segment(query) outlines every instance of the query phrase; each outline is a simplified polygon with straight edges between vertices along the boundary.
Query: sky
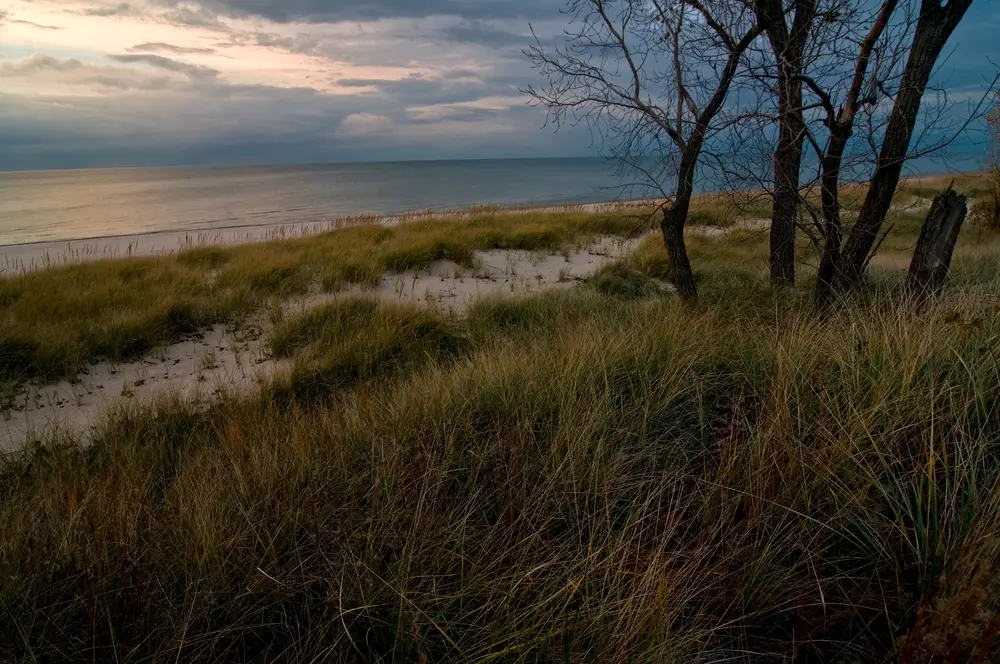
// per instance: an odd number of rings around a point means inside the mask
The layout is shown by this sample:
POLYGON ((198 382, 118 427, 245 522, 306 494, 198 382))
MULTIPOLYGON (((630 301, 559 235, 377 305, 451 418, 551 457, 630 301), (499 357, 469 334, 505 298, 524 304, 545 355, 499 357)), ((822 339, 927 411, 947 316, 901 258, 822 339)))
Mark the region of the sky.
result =
MULTIPOLYGON (((531 41, 529 24, 544 40, 559 35, 568 23, 559 0, 0 0, 8 16, 0 30, 0 170, 140 165, 335 162, 407 159, 575 156, 596 154, 584 127, 552 130, 543 110, 529 106, 519 88, 540 81, 521 52, 531 41)), ((937 76, 956 95, 974 95, 997 68, 988 61, 1000 23, 1000 1, 976 0, 952 41, 952 53, 937 76)))

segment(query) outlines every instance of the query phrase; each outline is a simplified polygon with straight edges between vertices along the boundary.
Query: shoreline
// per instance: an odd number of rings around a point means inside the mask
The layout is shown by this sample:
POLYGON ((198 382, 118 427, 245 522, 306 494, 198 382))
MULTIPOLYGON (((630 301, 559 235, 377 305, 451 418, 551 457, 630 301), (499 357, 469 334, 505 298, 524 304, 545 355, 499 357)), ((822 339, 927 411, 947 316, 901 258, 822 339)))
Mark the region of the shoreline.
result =
POLYGON ((328 221, 275 224, 230 226, 197 232, 187 231, 165 231, 0 245, 0 277, 52 267, 105 260, 172 255, 190 249, 209 246, 227 247, 308 237, 348 227, 370 224, 390 226, 406 223, 433 220, 461 220, 483 215, 497 216, 579 212, 591 214, 608 211, 626 211, 661 204, 665 199, 635 199, 630 200, 538 206, 530 205, 512 206, 484 205, 436 210, 419 210, 393 215, 368 214, 332 219, 328 221))

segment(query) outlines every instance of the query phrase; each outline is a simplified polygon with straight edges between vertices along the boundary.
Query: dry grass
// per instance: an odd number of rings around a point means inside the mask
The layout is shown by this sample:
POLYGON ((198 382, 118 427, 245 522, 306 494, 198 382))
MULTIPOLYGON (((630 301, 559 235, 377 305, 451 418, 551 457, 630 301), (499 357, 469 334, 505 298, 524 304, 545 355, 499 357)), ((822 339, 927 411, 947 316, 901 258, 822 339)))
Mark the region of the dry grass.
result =
POLYGON ((479 303, 463 322, 420 311, 348 300, 282 325, 271 343, 299 360, 298 374, 251 399, 230 400, 205 413, 179 402, 116 414, 89 449, 53 444, 4 463, 0 485, 0 648, 6 660, 233 661, 689 661, 693 659, 879 661, 896 653, 948 649, 990 653, 995 640, 1000 504, 997 480, 1000 313, 970 294, 954 293, 920 316, 873 303, 821 320, 789 310, 767 314, 734 297, 728 306, 692 312, 663 297, 624 299, 583 292, 479 303), (337 380, 301 382, 313 369, 337 380))
MULTIPOLYGON (((211 409, 169 401, 110 414, 91 447, 57 439, 0 462, 0 654, 3 661, 662 662, 718 661, 987 662, 997 657, 1000 547, 1000 293, 999 237, 963 238, 947 293, 918 314, 898 304, 898 273, 877 269, 865 296, 826 318, 811 314, 808 286, 773 294, 765 288, 767 235, 737 230, 721 238, 692 238, 692 257, 707 287, 701 308, 684 307, 648 284, 663 274, 662 247, 653 241, 579 290, 524 299, 479 301, 462 320, 419 309, 348 298, 279 323, 269 342, 276 353, 295 358, 294 372, 251 397, 229 398, 211 409)), ((209 262, 222 283, 232 265, 253 265, 226 252, 219 258, 166 262, 172 279, 209 262)), ((323 265, 342 264, 331 239, 323 265)), ((395 255, 383 242, 373 244, 381 262, 395 255)), ((449 235, 423 245, 435 253, 449 235)))

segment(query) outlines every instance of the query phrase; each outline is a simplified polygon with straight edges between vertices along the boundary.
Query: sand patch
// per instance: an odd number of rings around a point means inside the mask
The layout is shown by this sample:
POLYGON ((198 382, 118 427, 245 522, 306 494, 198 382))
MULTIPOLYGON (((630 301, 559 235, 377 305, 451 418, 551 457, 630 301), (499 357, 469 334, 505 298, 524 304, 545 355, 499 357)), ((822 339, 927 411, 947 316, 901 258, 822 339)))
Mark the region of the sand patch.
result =
POLYGON ((526 296, 546 290, 571 288, 604 266, 629 256, 640 243, 639 239, 604 238, 588 246, 556 253, 507 250, 477 252, 474 267, 464 267, 449 261, 439 261, 428 268, 384 276, 376 285, 355 285, 336 293, 317 293, 292 301, 293 308, 304 309, 347 296, 372 295, 387 301, 424 304, 461 314, 478 298, 490 296, 526 296))
POLYGON ((0 420, 0 451, 9 451, 58 430, 85 440, 91 428, 109 407, 130 402, 143 403, 154 397, 170 394, 189 401, 210 403, 226 391, 243 392, 257 386, 261 381, 291 367, 290 361, 273 359, 265 347, 262 327, 254 325, 239 327, 216 325, 200 334, 155 351, 138 361, 125 363, 97 362, 70 379, 44 385, 24 385, 5 403, 0 420))

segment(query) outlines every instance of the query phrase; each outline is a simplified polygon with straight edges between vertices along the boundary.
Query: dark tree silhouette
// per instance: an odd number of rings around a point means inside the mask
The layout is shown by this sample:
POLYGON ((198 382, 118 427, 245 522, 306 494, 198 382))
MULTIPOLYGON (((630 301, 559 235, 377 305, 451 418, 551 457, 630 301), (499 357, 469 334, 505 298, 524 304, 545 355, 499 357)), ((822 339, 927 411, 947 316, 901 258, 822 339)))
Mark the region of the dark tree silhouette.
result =
POLYGON ((707 142, 728 120, 731 114, 724 107, 729 91, 741 70, 741 59, 761 31, 751 4, 721 0, 569 0, 566 10, 572 25, 561 44, 547 45, 538 40, 525 54, 547 79, 547 85, 525 90, 539 105, 547 108, 554 122, 584 122, 603 140, 606 151, 663 193, 661 231, 669 259, 671 279, 683 300, 694 300, 698 294, 683 235, 694 188, 695 174, 707 142))

